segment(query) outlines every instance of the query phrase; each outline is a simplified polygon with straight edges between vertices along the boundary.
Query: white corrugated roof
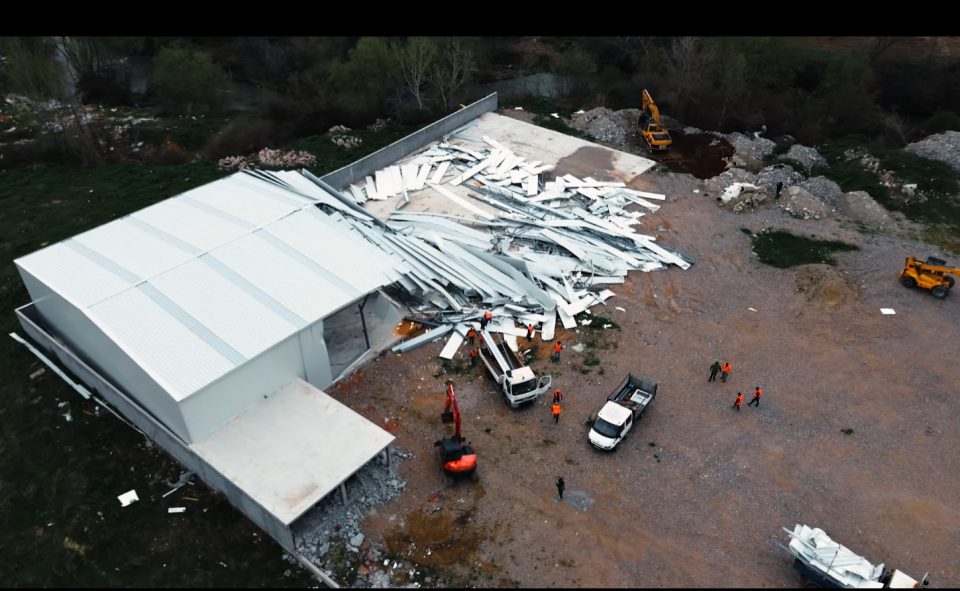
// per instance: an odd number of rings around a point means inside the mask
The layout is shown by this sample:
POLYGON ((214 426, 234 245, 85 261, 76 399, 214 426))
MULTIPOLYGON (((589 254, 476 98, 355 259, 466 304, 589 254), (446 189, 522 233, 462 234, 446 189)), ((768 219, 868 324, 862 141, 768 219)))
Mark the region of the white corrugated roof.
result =
POLYGON ((399 277, 393 265, 402 265, 362 237, 340 216, 352 214, 342 205, 332 217, 315 206, 314 202, 340 203, 300 174, 287 172, 274 178, 297 186, 296 192, 257 176, 239 173, 194 189, 16 260, 17 264, 78 307, 178 401, 186 397, 301 329, 399 277))

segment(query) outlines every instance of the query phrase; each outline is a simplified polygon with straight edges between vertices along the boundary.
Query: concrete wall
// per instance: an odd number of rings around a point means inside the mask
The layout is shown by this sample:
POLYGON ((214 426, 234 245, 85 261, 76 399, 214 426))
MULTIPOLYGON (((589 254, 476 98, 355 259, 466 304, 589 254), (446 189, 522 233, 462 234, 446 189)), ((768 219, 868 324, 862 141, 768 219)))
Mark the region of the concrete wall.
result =
POLYGON ((138 402, 157 419, 183 439, 189 440, 188 430, 177 404, 153 378, 138 365, 88 317, 83 312, 26 271, 20 268, 21 277, 34 301, 32 309, 36 325, 54 334, 72 350, 82 357, 83 361, 125 391, 134 393, 138 402))
POLYGON ((497 94, 493 93, 476 102, 429 125, 347 166, 321 177, 323 181, 338 189, 361 180, 367 175, 392 164, 430 142, 438 139, 485 113, 493 111, 497 108, 497 94))
POLYGON ((189 437, 185 438, 187 443, 202 440, 222 425, 235 417, 263 398, 279 389, 296 377, 305 378, 305 372, 298 334, 295 334, 234 369, 206 387, 180 401, 180 411, 186 424, 189 437))
POLYGON ((37 324, 39 316, 33 303, 16 310, 21 327, 38 348, 60 363, 62 367, 88 386, 137 426, 148 437, 214 489, 222 493, 232 505, 262 529, 290 553, 297 555, 291 530, 231 481, 205 462, 190 449, 187 443, 155 418, 134 400, 132 396, 117 387, 48 333, 37 324))

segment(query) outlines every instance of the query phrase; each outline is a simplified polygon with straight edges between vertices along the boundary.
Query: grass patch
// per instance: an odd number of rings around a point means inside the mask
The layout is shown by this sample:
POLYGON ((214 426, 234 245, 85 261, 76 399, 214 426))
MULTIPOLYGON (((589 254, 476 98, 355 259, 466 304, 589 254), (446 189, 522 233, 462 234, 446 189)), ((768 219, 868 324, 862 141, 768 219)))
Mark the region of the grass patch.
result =
POLYGON ((348 134, 358 137, 363 141, 361 145, 353 150, 349 150, 332 142, 329 134, 318 135, 300 139, 291 144, 290 149, 307 151, 316 156, 317 164, 309 170, 318 176, 326 174, 356 161, 414 132, 420 126, 403 126, 392 122, 385 127, 377 131, 365 130, 353 130, 348 134))
POLYGON ((793 266, 818 263, 836 264, 832 254, 836 251, 859 250, 857 246, 839 241, 819 240, 798 236, 782 230, 777 230, 762 233, 753 238, 753 249, 757 254, 761 263, 780 268, 788 268, 793 266))
POLYGON ((575 563, 573 559, 559 559, 559 564, 564 567, 573 567, 575 563))
POLYGON ((584 360, 584 365, 589 366, 595 366, 600 364, 601 360, 600 359, 596 357, 591 355, 584 360))
POLYGON ((847 427, 849 428, 844 428, 840 430, 843 434, 848 436, 853 434, 854 433, 854 429, 847 427))
POLYGON ((552 446, 556 444, 556 441, 553 440, 549 438, 543 438, 540 444, 544 447, 548 447, 552 446))
POLYGON ((807 169, 805 165, 798 161, 794 159, 788 158, 779 158, 778 162, 786 165, 791 167, 793 170, 806 176, 809 176, 810 173, 807 169))
POLYGON ((592 369, 593 368, 587 367, 581 367, 580 369, 580 373, 585 375, 591 373, 592 369))

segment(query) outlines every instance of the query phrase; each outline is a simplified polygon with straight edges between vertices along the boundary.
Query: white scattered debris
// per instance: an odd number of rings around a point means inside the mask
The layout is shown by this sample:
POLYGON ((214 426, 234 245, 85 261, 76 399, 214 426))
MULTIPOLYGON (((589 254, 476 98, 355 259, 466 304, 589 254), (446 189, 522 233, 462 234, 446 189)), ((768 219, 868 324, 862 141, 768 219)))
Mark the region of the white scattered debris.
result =
POLYGON ((70 412, 69 411, 63 415, 63 417, 67 423, 72 422, 72 416, 70 412))
POLYGON ((171 507, 169 508, 168 509, 168 513, 171 514, 183 513, 186 511, 186 507, 171 507))
POLYGON ((122 494, 117 497, 120 502, 122 507, 125 507, 139 500, 136 491, 132 489, 132 490, 122 494))
POLYGON ((694 188, 693 193, 697 194, 701 191, 699 189, 695 189, 694 188))
POLYGON ((585 113, 585 111, 581 109, 573 113, 573 115, 581 115, 585 113))
POLYGON ((29 377, 32 381, 33 380, 41 376, 45 373, 46 369, 42 367, 30 374, 29 377))
POLYGON ((514 110, 522 111, 523 109, 523 107, 521 106, 516 106, 518 107, 514 107, 514 110))
POLYGON ((759 186, 749 183, 744 183, 736 182, 726 187, 721 195, 721 200, 724 204, 739 196, 742 191, 747 190, 759 190, 759 186))
POLYGON ((746 308, 750 311, 754 312, 758 312, 758 310, 752 307, 750 307, 746 308))
POLYGON ((891 308, 881 308, 880 310, 882 314, 887 315, 895 315, 895 310, 891 308))
POLYGON ((624 312, 626 312, 627 311, 623 308, 618 306, 614 309, 624 312))
POLYGON ((574 177, 571 173, 544 183, 539 175, 555 167, 536 161, 528 161, 497 140, 485 136, 465 143, 456 133, 366 177, 365 182, 344 187, 334 196, 341 202, 359 204, 369 200, 415 198, 418 191, 432 191, 434 196, 446 198, 459 214, 394 210, 384 223, 374 223, 344 207, 341 220, 397 261, 398 283, 416 302, 411 311, 429 327, 427 332, 392 347, 400 354, 420 345, 443 338, 447 343, 440 356, 447 360, 457 357, 468 327, 478 328, 483 311, 490 310, 494 318, 488 329, 510 339, 526 336, 526 326, 532 323, 544 342, 553 340, 557 318, 567 330, 579 325, 574 317, 615 295, 606 286, 623 283, 629 271, 652 271, 675 265, 687 270, 694 261, 658 243, 656 236, 639 233, 636 228, 647 211, 656 211, 666 195, 628 189, 622 181, 574 177))
POLYGON ((559 113, 551 113, 551 116, 558 119, 560 118, 558 114, 559 113))

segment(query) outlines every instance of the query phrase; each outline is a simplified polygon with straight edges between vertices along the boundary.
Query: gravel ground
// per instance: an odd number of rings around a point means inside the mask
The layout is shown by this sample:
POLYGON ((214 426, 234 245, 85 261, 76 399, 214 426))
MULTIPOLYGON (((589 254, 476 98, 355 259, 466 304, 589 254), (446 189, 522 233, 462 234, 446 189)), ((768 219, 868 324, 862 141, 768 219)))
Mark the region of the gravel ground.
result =
MULTIPOLYGON (((686 175, 650 173, 632 181, 631 187, 667 193, 666 206, 643 219, 643 228, 697 259, 692 269, 632 274, 605 306, 593 310, 619 323, 620 329, 557 331, 566 346, 561 363, 548 362, 547 345, 535 340, 535 371, 549 373, 564 392, 564 411, 558 425, 551 419, 548 399, 511 412, 480 367, 468 373, 443 373, 438 356, 443 340, 401 355, 387 353, 330 393, 373 420, 393 424, 400 448, 414 455, 397 468, 406 485, 397 498, 363 514, 361 551, 372 549, 399 562, 388 583, 440 586, 768 586, 785 587, 799 584, 789 556, 774 543, 787 540, 780 528, 800 522, 819 527, 863 555, 919 577, 928 570, 934 586, 960 586, 960 471, 956 397, 951 386, 960 382, 958 331, 960 303, 955 296, 942 301, 899 285, 896 275, 906 255, 944 254, 925 244, 893 234, 903 223, 879 232, 859 233, 838 219, 800 220, 773 206, 738 215, 720 209, 698 180, 686 175), (602 454, 587 443, 585 421, 629 371, 660 380, 660 393, 645 417, 615 452, 602 454), (756 232, 769 226, 857 244, 861 250, 838 254, 837 270, 777 269, 758 264, 743 229, 756 232), (463 411, 463 431, 479 453, 479 482, 445 483, 433 444, 448 428, 439 421, 447 377, 454 379, 463 411), (760 408, 730 409, 738 389, 748 398, 757 383, 765 389, 760 408), (734 369, 727 384, 705 381, 713 360, 730 361, 734 369), (554 484, 563 475, 568 491, 560 502, 554 484), (894 307, 895 316, 880 315, 879 307, 894 307), (586 366, 588 355, 601 363, 586 366)), ((387 584, 386 575, 375 575, 374 584, 387 584)))

